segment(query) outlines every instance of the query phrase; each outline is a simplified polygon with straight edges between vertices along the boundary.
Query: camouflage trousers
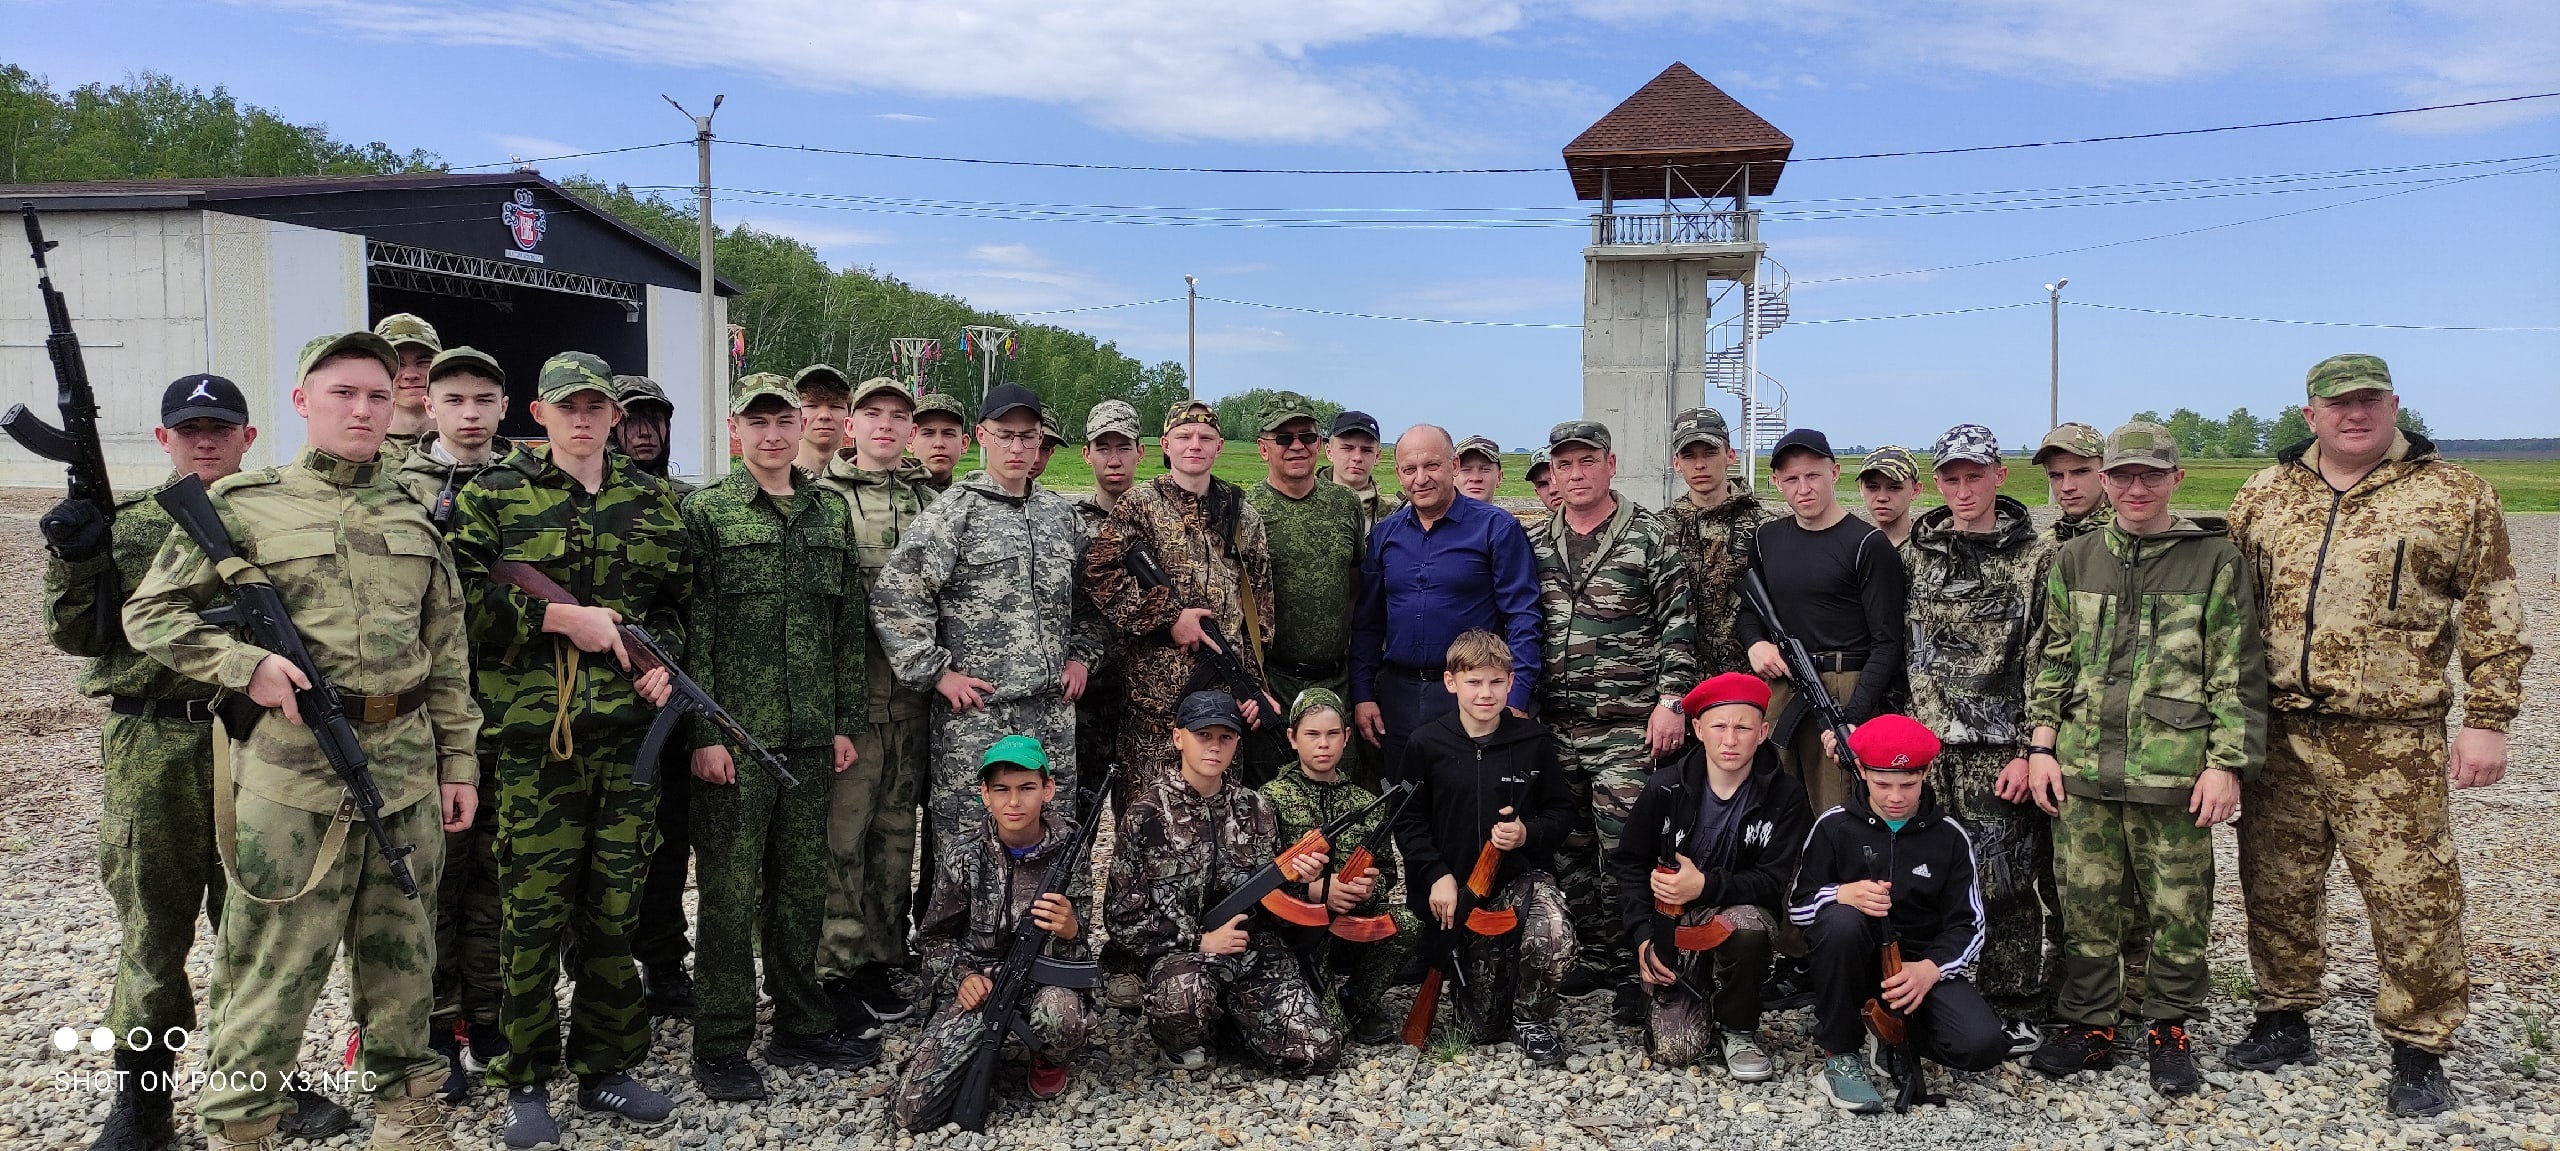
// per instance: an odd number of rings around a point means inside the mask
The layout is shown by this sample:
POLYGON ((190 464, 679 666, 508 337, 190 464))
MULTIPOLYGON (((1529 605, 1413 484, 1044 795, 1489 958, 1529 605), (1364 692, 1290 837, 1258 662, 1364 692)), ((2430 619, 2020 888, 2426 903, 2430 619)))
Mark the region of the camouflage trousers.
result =
MULTIPOLYGON (((1784 740, 1777 745, 1784 768, 1795 775, 1805 788, 1813 815, 1818 819, 1823 812, 1845 803, 1853 782, 1836 759, 1824 753, 1821 737, 1825 725, 1809 708, 1800 715, 1792 732, 1773 732, 1773 738, 1784 740)), ((1824 672, 1819 673, 1826 690, 1843 706, 1854 696, 1862 672, 1824 672)), ((1788 680, 1773 680, 1769 715, 1773 723, 1783 720, 1796 693, 1788 680)))
POLYGON ((225 884, 214 844, 211 794, 212 725, 110 713, 100 736, 106 790, 98 825, 98 872, 114 907, 119 928, 116 968, 106 1023, 122 1043, 134 1027, 158 1035, 173 1027, 193 1029, 197 1017, 186 966, 200 914, 218 928, 225 899, 225 884))
MULTIPOLYGON (((979 771, 984 750, 1007 734, 1027 734, 1038 740, 1049 757, 1056 779, 1077 778, 1075 709, 1056 692, 1025 699, 1005 701, 965 712, 955 711, 937 693, 932 700, 932 769, 925 803, 934 855, 926 861, 927 874, 940 863, 940 854, 982 818, 983 808, 978 796, 979 771)), ((1075 819, 1076 799, 1069 789, 1062 787, 1046 810, 1069 820, 1075 819)), ((1170 753, 1169 721, 1157 733, 1170 753)))
POLYGON ((1519 923, 1512 936, 1490 937, 1467 934, 1462 956, 1481 1001, 1512 1004, 1512 1012, 1484 1011, 1486 1025, 1500 1033, 1469 1037, 1478 1044, 1506 1041, 1512 1016, 1551 1023, 1561 1012, 1560 988, 1574 966, 1579 948, 1562 892, 1548 872, 1530 869, 1500 887, 1483 905, 1492 910, 1516 910, 1519 923))
POLYGON ((2053 838, 2048 819, 2034 803, 2011 803, 1996 796, 1997 778, 2015 754, 2008 746, 1955 745, 1946 747, 1930 767, 1931 785, 1946 812, 1961 821, 1972 841, 1985 920, 1985 939, 1977 967, 1970 976, 1975 988, 2004 1017, 2039 1020, 2050 1016, 2054 985, 2060 977, 2061 954, 2049 957, 2042 888, 2053 863, 2053 838))
POLYGON ((2145 1020, 2185 1020, 2204 1016, 2209 985, 2206 954, 2210 933, 2215 867, 2210 829, 2195 827, 2195 817, 2181 805, 2109 801, 2067 794, 2053 832, 2065 938, 2064 975, 2056 997, 2057 1014, 2066 1022, 2106 1028, 2117 1025, 2124 995, 2121 948, 2133 919, 2126 910, 2125 888, 2138 891, 2152 932, 2145 995, 2137 1008, 2145 1020))
POLYGON ((1756 1034, 1762 1013, 1761 992, 1772 963, 1771 927, 1783 917, 1768 909, 1747 905, 1690 908, 1680 919, 1682 925, 1703 924, 1720 913, 1734 929, 1732 935, 1710 953, 1689 953, 1670 965, 1683 981, 1668 987, 1648 986, 1647 1052, 1657 1066, 1676 1067, 1699 1063, 1716 1049, 1717 1030, 1744 1035, 1756 1034))
MULTIPOLYGON (((1120 721, 1119 741, 1115 751, 1121 774, 1114 790, 1123 809, 1129 797, 1140 795, 1153 780, 1175 774, 1179 769, 1179 755, 1170 738, 1174 727, 1173 708, 1177 701, 1154 698, 1162 692, 1147 692, 1132 684, 1120 721)), ((1247 744, 1255 737, 1248 735, 1247 744)))
MULTIPOLYGON (((892 1095, 891 1116, 903 1131, 927 1131, 946 1122, 965 1069, 987 1040, 979 1011, 961 1009, 955 998, 940 998, 912 1049, 892 1095)), ((1082 992, 1064 988, 1042 987, 1034 989, 1023 1011, 1023 1022, 1049 1063, 1063 1064, 1085 1045, 1097 1022, 1097 1013, 1082 992)))
POLYGON ((831 780, 824 839, 829 859, 822 930, 817 953, 818 971, 827 978, 847 977, 865 963, 902 965, 908 952, 909 916, 914 886, 910 879, 917 843, 916 813, 929 760, 927 719, 919 716, 905 719, 875 719, 853 739, 858 754, 854 765, 831 780))
POLYGON ((2259 1011, 2308 1010, 2324 1003, 2326 888, 2331 859, 2341 853, 2367 907, 2380 978, 2375 1020, 2385 1036, 2437 1054, 2449 1051, 2454 1032, 2467 1016, 2469 986, 2461 924, 2466 898, 2449 825, 2446 735, 2441 721, 2412 724, 2382 723, 2280 711, 2273 714, 2264 773, 2244 790, 2238 860, 2249 925, 2249 945, 2259 1011))
POLYGON ((1378 912, 1392 918, 1396 926, 1395 934, 1370 943, 1350 942, 1327 933, 1304 954, 1310 958, 1306 968, 1314 973, 1319 997, 1327 1003, 1337 1021, 1344 1023, 1379 1012, 1397 974, 1417 948, 1421 922, 1406 906, 1390 904, 1378 912))
POLYGON ((211 1079, 196 1099, 196 1114, 206 1128, 254 1121, 291 1110, 286 1079, 300 1060, 305 1028, 341 951, 349 962, 350 1001, 363 1037, 358 1060, 359 1089, 380 1098, 398 1098, 412 1078, 444 1075, 447 1062, 428 1047, 434 949, 431 908, 442 868, 444 844, 438 803, 430 798, 384 815, 385 831, 394 843, 415 847, 406 860, 421 892, 418 900, 403 896, 365 830, 352 826, 333 860, 318 854, 334 816, 311 813, 241 791, 235 801, 237 883, 227 893, 211 985, 211 1036, 204 1069, 211 1079), (281 898, 300 889, 317 867, 326 873, 313 891, 278 906, 249 897, 281 898))
POLYGON ((1233 1026, 1252 1057, 1272 1070, 1295 1075, 1330 1068, 1338 1061, 1346 1039, 1310 985, 1296 956, 1284 948, 1255 946, 1240 955, 1211 957, 1190 951, 1161 956, 1148 965, 1145 977, 1145 1011, 1151 1036, 1163 1051, 1173 1053, 1210 1045, 1213 1027, 1223 1020, 1233 1026))
MULTIPOLYGON (((480 786, 474 825, 465 831, 445 834, 445 867, 434 902, 436 954, 434 1019, 447 1025, 458 1018, 474 1024, 496 1025, 502 996, 499 963, 502 905, 496 856, 497 818, 493 789, 480 786)), ((490 778, 491 764, 483 758, 483 780, 490 778)))
POLYGON ((1623 837, 1624 823, 1652 768, 1643 721, 1612 723, 1557 724, 1554 728, 1558 757, 1575 805, 1576 830, 1555 850, 1554 877, 1564 896, 1579 943, 1578 953, 1584 970, 1607 986, 1631 985, 1637 981, 1632 952, 1622 930, 1615 887, 1605 861, 1623 837))
POLYGON ((500 1022, 510 1049, 491 1063, 489 1080, 510 1088, 545 1083, 562 1067, 583 1078, 635 1067, 647 1051, 648 1027, 632 948, 641 889, 656 840, 656 786, 634 786, 630 775, 642 732, 634 729, 602 736, 583 735, 569 760, 554 760, 543 745, 499 746, 494 754, 499 802, 498 858, 502 893, 501 967, 504 981, 500 1022), (574 950, 573 993, 567 1040, 563 1045, 557 990, 567 950, 574 950))
POLYGON ((772 1026, 776 1032, 798 1036, 820 1035, 834 1028, 834 1010, 818 986, 817 961, 830 869, 827 839, 833 748, 780 750, 800 786, 786 789, 760 769, 744 769, 732 785, 695 782, 691 831, 695 846, 698 895, 696 981, 699 1004, 694 1024, 693 1055, 697 1061, 745 1052, 756 1029, 758 955, 762 958, 763 989, 774 1003, 772 1026))

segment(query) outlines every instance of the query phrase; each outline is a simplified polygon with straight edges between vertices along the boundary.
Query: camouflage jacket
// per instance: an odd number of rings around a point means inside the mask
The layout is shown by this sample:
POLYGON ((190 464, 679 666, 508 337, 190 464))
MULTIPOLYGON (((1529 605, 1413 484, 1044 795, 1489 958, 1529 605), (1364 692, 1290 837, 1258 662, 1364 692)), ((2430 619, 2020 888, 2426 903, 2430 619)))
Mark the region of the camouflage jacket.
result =
POLYGON ((1661 519, 1631 500, 1620 497, 1613 515, 1598 528, 1589 560, 1576 569, 1567 551, 1568 524, 1564 514, 1553 515, 1531 539, 1537 562, 1545 664, 1539 682, 1543 720, 1550 724, 1645 721, 1663 696, 1680 697, 1699 682, 1688 566, 1665 541, 1661 519))
POLYGON ((1734 621, 1741 607, 1740 583, 1747 567, 1752 536, 1765 514, 1749 487, 1738 480, 1729 480, 1729 497, 1715 508, 1702 510, 1684 496, 1662 513, 1666 545, 1688 565, 1695 654, 1702 676, 1748 669, 1745 648, 1734 632, 1734 621))
POLYGON ((1994 530, 1982 534, 1957 530, 1951 510, 1941 506, 1919 515, 1906 554, 1908 582, 1906 671, 1909 691, 1908 712, 1950 745, 1986 745, 2019 752, 2029 743, 2030 729, 2025 724, 2027 682, 2032 673, 2047 567, 2058 545, 2036 531, 2027 507, 2006 495, 1997 497, 1994 530))
POLYGON ((2057 543, 2066 543, 2082 535, 2100 531, 2113 523, 2113 508, 2103 503, 2090 513, 2077 519, 2057 518, 2051 526, 2051 536, 2057 543))
POLYGON ((2275 707, 2364 719, 2441 724, 2449 706, 2447 663, 2458 654, 2464 689, 2463 725, 2503 731, 2521 707, 2523 672, 2529 656, 2506 522, 2495 490, 2475 473, 2439 459, 2431 442, 2402 434, 2383 462, 2343 494, 2330 488, 2317 469, 2316 444, 2288 450, 2244 485, 2231 507, 2232 536, 2254 565, 2275 707))
MULTIPOLYGON (((851 656, 868 642, 869 613, 849 537, 844 501, 795 468, 796 495, 786 505, 761 490, 753 474, 742 467, 684 499, 681 508, 694 577, 686 607, 687 671, 760 742, 775 749, 831 748, 833 737, 859 735, 868 725, 867 663, 851 656)), ((719 731, 706 721, 695 723, 691 746, 708 747, 720 742, 719 731)))
POLYGON ((2028 698, 2027 723, 2057 728, 2056 748, 2068 792, 2089 798, 2183 805, 2202 770, 2221 767, 2253 780, 2263 764, 2266 742, 2267 681, 2254 590, 2239 549, 2226 539, 2219 522, 2177 518, 2160 534, 2135 538, 2115 525, 2062 546, 2045 579, 2037 667, 2028 698))
MULTIPOLYGON (((1111 631, 1106 621, 1103 626, 1104 652, 1100 662, 1090 667, 1088 685, 1083 702, 1104 699, 1116 701, 1123 697, 1127 656, 1125 646, 1111 631)), ((1087 493, 1072 504, 1087 532, 1086 546, 1088 553, 1092 538, 1110 518, 1110 511, 1101 506, 1094 494, 1087 493)), ((1086 553, 1079 553, 1077 571, 1081 582, 1086 553)))
POLYGON ((1194 672, 1194 657, 1172 642, 1168 630, 1185 608, 1209 607, 1248 668, 1260 669, 1259 651, 1268 651, 1277 641, 1272 615, 1273 579, 1262 519, 1234 485, 1214 479, 1210 497, 1235 501, 1233 560, 1226 541, 1209 523, 1211 498, 1192 495, 1166 474, 1132 488, 1120 501, 1086 554, 1082 575, 1094 606, 1109 623, 1127 655, 1126 681, 1158 691, 1178 693, 1194 672), (1141 588, 1124 563, 1133 542, 1149 544, 1170 579, 1167 588, 1141 588), (1254 596, 1259 644, 1248 632, 1239 581, 1249 582, 1254 596))
POLYGON ((1404 506, 1408 502, 1401 491, 1390 491, 1376 481, 1374 473, 1369 487, 1364 489, 1352 488, 1335 480, 1332 468, 1329 464, 1318 467, 1316 475, 1319 482, 1344 487, 1358 498, 1362 514, 1362 530, 1364 547, 1367 535, 1380 522, 1404 506))
POLYGON ((1358 495, 1338 485, 1318 481, 1306 499, 1292 499, 1265 480, 1245 488, 1244 497, 1260 516, 1267 543, 1273 588, 1267 616, 1285 622, 1266 651, 1270 661, 1295 670, 1299 678, 1328 679, 1346 669, 1364 543, 1363 512, 1358 495))
MULTIPOLYGON (((1113 940, 1143 961, 1197 950, 1207 911, 1278 855, 1279 845, 1275 809, 1259 792, 1227 780, 1216 795, 1201 796, 1175 771, 1144 782, 1121 816, 1107 887, 1107 918, 1113 940)), ((1250 916, 1245 923, 1253 948, 1282 952, 1286 945, 1269 920, 1250 916)))
POLYGON ((73 564, 51 556, 46 559, 43 588, 46 631, 52 646, 69 655, 87 657, 75 689, 93 699, 121 695, 163 700, 209 700, 215 693, 215 685, 184 676, 129 645, 122 623, 122 607, 171 535, 174 522, 152 497, 178 481, 174 473, 155 488, 117 500, 107 552, 73 564), (116 596, 111 602, 99 603, 98 578, 102 573, 115 577, 116 596), (102 644, 99 633, 102 615, 108 635, 102 644))
POLYGON ((483 739, 519 745, 547 740, 565 696, 579 703, 571 734, 580 740, 649 724, 655 714, 608 655, 580 653, 564 638, 542 632, 548 604, 523 592, 491 582, 489 572, 498 561, 523 561, 558 583, 583 605, 608 607, 644 629, 680 662, 686 652, 681 603, 692 582, 692 558, 676 498, 660 479, 638 472, 620 453, 606 453, 602 487, 591 494, 552 462, 547 444, 526 449, 505 466, 485 470, 458 499, 454 524, 447 536, 469 605, 477 682, 487 724, 483 739), (574 664, 575 680, 564 694, 560 678, 574 664))
MULTIPOLYGON (((925 485, 922 464, 905 459, 893 473, 860 469, 851 456, 840 452, 821 481, 829 490, 839 493, 848 508, 862 591, 866 597, 908 528, 938 493, 925 485)), ((874 723, 923 717, 929 711, 929 696, 899 684, 876 635, 865 627, 868 674, 868 719, 874 723)))
MULTIPOLYGON (((421 708, 380 724, 355 725, 388 812, 434 796, 438 784, 477 781, 476 735, 482 716, 472 697, 463 596, 445 549, 421 509, 395 485, 381 462, 352 463, 306 447, 292 465, 244 472, 214 484, 210 498, 244 557, 274 585, 321 674, 342 692, 394 696, 424 686, 421 708)), ((124 608, 124 629, 137 647, 182 675, 242 692, 267 652, 203 621, 197 613, 226 600, 224 579, 190 537, 173 530, 124 608)), ((270 801, 311 813, 336 813, 347 795, 309 731, 272 714, 257 726, 233 769, 239 788, 270 801)))
MULTIPOLYGON (((1293 762, 1260 790, 1278 820, 1275 841, 1280 846, 1290 845, 1306 833, 1373 802, 1378 794, 1338 775, 1333 781, 1315 781, 1293 762)), ((1329 872, 1338 875, 1354 850, 1377 834, 1372 852, 1377 870, 1371 895, 1350 913, 1362 916, 1385 914, 1394 903, 1389 894, 1398 881, 1399 865, 1390 832, 1382 833, 1392 803, 1379 807, 1355 823, 1329 851, 1329 872)), ((1306 884, 1285 884, 1294 895, 1303 899, 1308 893, 1306 884)))
MULTIPOLYGON (((430 432, 422 436, 396 463, 395 482, 430 513, 430 521, 438 521, 437 509, 449 495, 458 504, 460 494, 480 473, 493 467, 514 465, 526 449, 502 437, 493 437, 491 459, 482 464, 462 464, 438 458, 435 449, 436 433, 430 432)), ((435 523, 441 533, 450 531, 452 511, 448 508, 442 521, 435 523)))
POLYGON ((1081 660, 1089 669, 1100 657, 1102 627, 1076 589, 1077 558, 1086 542, 1081 522, 1066 498, 1033 483, 1025 497, 1009 497, 987 472, 972 472, 930 503, 908 528, 875 580, 870 606, 879 641, 897 681, 914 691, 931 691, 944 671, 954 668, 991 684, 990 703, 1059 694, 1066 660, 1081 660))
MULTIPOLYGON (((916 928, 927 986, 946 993, 956 989, 960 977, 975 973, 993 978, 1007 957, 1019 921, 1040 894, 1054 861, 1077 844, 1078 828, 1054 815, 1043 815, 1043 839, 1030 853, 1015 859, 997 837, 991 821, 982 815, 977 825, 961 832, 934 870, 916 928)), ((1076 940, 1049 939, 1044 954, 1072 963, 1089 958, 1094 923, 1090 866, 1078 866, 1071 875, 1065 892, 1080 923, 1076 940)))

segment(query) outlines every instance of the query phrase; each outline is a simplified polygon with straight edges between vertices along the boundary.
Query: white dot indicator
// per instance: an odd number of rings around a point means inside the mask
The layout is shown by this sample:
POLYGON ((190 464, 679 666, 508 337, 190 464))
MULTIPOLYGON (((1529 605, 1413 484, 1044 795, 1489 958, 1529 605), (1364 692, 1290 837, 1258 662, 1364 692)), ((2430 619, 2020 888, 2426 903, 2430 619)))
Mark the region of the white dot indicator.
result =
POLYGON ((90 1035, 90 1044, 95 1051, 106 1052, 113 1050, 116 1042, 116 1035, 111 1029, 101 1026, 94 1029, 90 1035))
POLYGON ((76 1049, 80 1040, 79 1032, 72 1027, 64 1026, 56 1029, 53 1035, 53 1043, 57 1050, 68 1052, 76 1049))

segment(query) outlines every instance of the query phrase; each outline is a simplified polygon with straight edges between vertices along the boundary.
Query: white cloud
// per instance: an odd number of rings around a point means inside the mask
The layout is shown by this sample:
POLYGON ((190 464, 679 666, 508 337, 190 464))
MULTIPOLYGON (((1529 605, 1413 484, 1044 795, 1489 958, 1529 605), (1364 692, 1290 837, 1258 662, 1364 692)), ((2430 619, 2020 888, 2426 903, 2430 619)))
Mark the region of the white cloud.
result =
POLYGON ((505 151, 512 157, 525 160, 584 152, 590 150, 577 145, 544 138, 516 135, 492 134, 485 137, 496 147, 505 151))
POLYGON ((1382 297, 1376 310, 1436 318, 1550 321, 1575 314, 1582 286, 1578 280, 1553 276, 1516 276, 1512 277, 1475 277, 1445 283, 1419 286, 1382 297))
POLYGON ((911 122, 915 123, 930 122, 935 118, 928 116, 909 113, 891 112, 875 114, 873 118, 898 122, 911 122))
MULTIPOLYGON (((1133 298, 1127 291, 1078 269, 1062 267, 1038 249, 1020 243, 989 243, 968 247, 959 263, 902 268, 901 275, 927 290, 957 295, 980 307, 1009 312, 1045 310, 1117 303, 1133 298)), ((1037 318, 1079 327, 1092 327, 1085 314, 1037 318)), ((1113 313, 1099 312, 1090 316, 1107 317, 1113 313)))
POLYGON ((737 221, 739 225, 796 239, 822 251, 838 247, 879 245, 892 242, 892 237, 886 233, 827 222, 785 217, 756 217, 743 217, 737 221))

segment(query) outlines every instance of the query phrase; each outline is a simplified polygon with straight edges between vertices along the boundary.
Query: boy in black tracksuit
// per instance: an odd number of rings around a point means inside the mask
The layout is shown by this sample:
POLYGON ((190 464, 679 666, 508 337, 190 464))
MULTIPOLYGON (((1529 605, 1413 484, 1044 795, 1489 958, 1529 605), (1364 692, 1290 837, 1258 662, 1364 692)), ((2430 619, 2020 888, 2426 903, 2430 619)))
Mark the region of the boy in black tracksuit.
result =
POLYGON ((1792 919, 1806 930, 1816 999, 1816 1038, 1826 1061, 1817 1081, 1836 1106, 1856 1112, 1880 1111, 1885 1102, 1858 1055, 1865 1034, 1860 1009, 1872 997, 1912 1017, 1922 1056, 1959 1070, 1984 1071, 2008 1057, 2011 1041, 2000 1020, 1965 977, 1985 943, 1985 919, 1970 838, 1960 823, 1939 812, 1924 780, 1940 741, 1918 722, 1889 713, 1858 727, 1848 742, 1861 767, 1862 786, 1817 818, 1804 848, 1794 889, 1792 919), (1892 982, 1881 978, 1880 952, 1890 930, 1899 942, 1904 971, 1892 982))
MULTIPOLYGON (((1417 730, 1406 750, 1404 776, 1419 789, 1398 815, 1394 836, 1405 863, 1409 900, 1428 931, 1466 933, 1462 891, 1481 851, 1490 842, 1503 852, 1488 895, 1475 907, 1517 911, 1518 927, 1502 936, 1467 935, 1463 963, 1471 1006, 1517 1000, 1519 1020, 1510 1035, 1531 1061, 1551 1065, 1564 1059, 1558 991, 1576 959, 1576 937, 1551 869, 1554 851, 1572 829, 1572 804, 1548 728, 1507 710, 1512 675, 1510 649, 1500 637, 1479 629, 1462 634, 1448 649, 1443 681, 1459 702, 1458 710, 1417 730)), ((1475 1043, 1501 1042, 1508 1021, 1489 1011, 1475 1043)), ((1446 952, 1438 934, 1425 940, 1424 954, 1445 963, 1446 952)), ((1449 994, 1468 994, 1453 982, 1449 994)))

